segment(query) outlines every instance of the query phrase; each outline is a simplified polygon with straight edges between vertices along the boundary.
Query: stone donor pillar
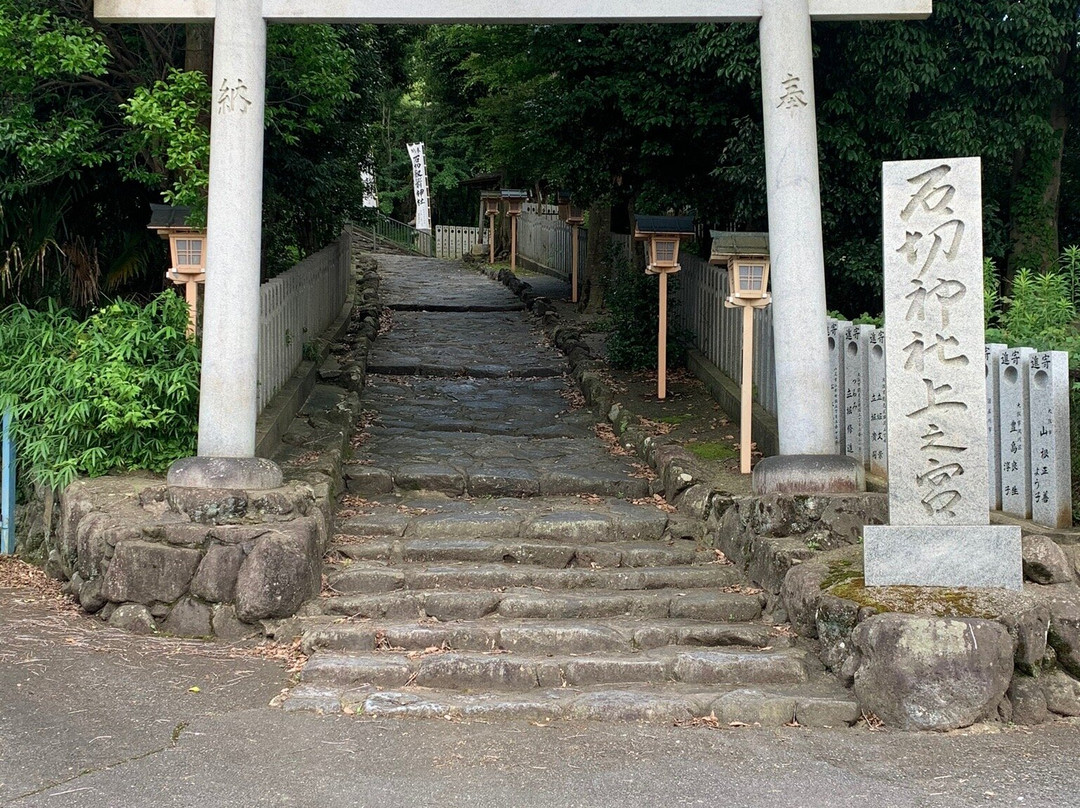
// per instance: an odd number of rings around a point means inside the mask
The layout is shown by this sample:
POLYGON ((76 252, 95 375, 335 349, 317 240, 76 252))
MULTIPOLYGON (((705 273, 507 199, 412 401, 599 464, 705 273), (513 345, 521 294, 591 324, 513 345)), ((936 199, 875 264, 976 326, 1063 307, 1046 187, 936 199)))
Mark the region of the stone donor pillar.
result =
POLYGON ((198 457, 180 461, 169 471, 171 485, 228 488, 270 488, 281 484, 281 473, 272 462, 254 458, 257 410, 256 392, 259 344, 263 145, 264 141, 266 27, 261 0, 234 0, 218 4, 215 29, 208 220, 207 272, 203 328, 198 457))
POLYGON ((756 493, 788 492, 792 493, 849 492, 865 489, 864 472, 855 460, 835 455, 830 379, 831 374, 826 325, 826 304, 810 12, 808 0, 763 0, 760 34, 769 225, 771 249, 775 369, 778 397, 779 456, 761 461, 753 477, 756 493))

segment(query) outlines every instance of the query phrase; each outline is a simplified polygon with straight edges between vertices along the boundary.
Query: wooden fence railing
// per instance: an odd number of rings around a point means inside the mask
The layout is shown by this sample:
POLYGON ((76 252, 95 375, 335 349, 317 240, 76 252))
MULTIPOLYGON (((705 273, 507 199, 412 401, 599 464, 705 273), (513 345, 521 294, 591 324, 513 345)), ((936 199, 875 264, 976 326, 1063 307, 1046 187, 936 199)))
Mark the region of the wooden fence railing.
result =
POLYGON ((338 317, 345 303, 349 284, 352 278, 351 240, 346 232, 338 241, 306 259, 293 268, 262 285, 260 292, 260 337, 258 379, 258 405, 260 413, 303 361, 305 344, 317 337, 338 317))

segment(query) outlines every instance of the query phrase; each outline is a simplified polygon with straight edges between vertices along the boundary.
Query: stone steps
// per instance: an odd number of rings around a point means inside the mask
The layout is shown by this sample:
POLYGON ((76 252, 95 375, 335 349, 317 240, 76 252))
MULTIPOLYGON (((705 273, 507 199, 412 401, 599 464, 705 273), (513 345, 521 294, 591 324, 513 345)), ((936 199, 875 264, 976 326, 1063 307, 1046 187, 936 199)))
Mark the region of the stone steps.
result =
POLYGON ((528 499, 506 497, 476 500, 441 496, 427 492, 413 495, 383 494, 375 501, 359 500, 355 507, 342 508, 337 524, 338 534, 349 536, 456 539, 517 538, 541 541, 563 541, 578 544, 619 541, 658 541, 671 533, 670 514, 652 505, 635 505, 623 500, 595 498, 591 503, 578 497, 563 497, 528 499))
POLYGON ((372 561, 396 564, 417 563, 449 563, 456 562, 522 564, 559 569, 575 567, 628 568, 679 566, 705 563, 716 556, 689 539, 669 542, 622 542, 576 545, 558 542, 487 539, 421 539, 403 540, 383 538, 351 537, 346 541, 336 541, 331 554, 359 561, 372 561))
POLYGON ((704 719, 711 726, 732 724, 844 726, 859 719, 858 706, 809 652, 761 616, 766 599, 736 568, 703 544, 703 522, 678 513, 659 495, 653 473, 599 437, 592 414, 578 406, 563 361, 524 317, 512 312, 436 313, 413 311, 450 295, 453 304, 504 305, 484 279, 439 263, 451 291, 434 287, 410 262, 391 263, 385 289, 388 306, 399 305, 372 352, 367 368, 394 374, 369 377, 361 402, 369 416, 344 471, 346 494, 340 499, 321 598, 306 603, 299 614, 269 629, 276 639, 300 637, 300 649, 310 657, 283 707, 375 717, 685 721, 704 719))
POLYGON ((453 496, 469 495, 476 497, 499 496, 516 497, 588 494, 599 496, 637 498, 646 496, 650 493, 648 480, 616 472, 608 472, 587 467, 575 468, 568 463, 556 469, 536 470, 505 465, 454 464, 434 461, 417 461, 414 455, 400 459, 386 458, 379 466, 361 465, 347 466, 344 471, 346 491, 363 496, 377 496, 384 493, 418 491, 435 492, 453 496))
POLYGON ((434 718, 495 721, 504 720, 526 720, 541 724, 559 720, 581 721, 644 722, 669 725, 703 719, 712 727, 746 726, 779 727, 796 722, 805 727, 845 727, 860 719, 859 706, 850 696, 825 682, 814 682, 794 687, 740 688, 708 687, 667 683, 661 685, 627 684, 614 689, 607 686, 542 688, 525 692, 466 693, 436 689, 380 690, 373 687, 345 688, 321 684, 300 683, 284 704, 285 709, 349 714, 371 718, 434 718))
POLYGON ((675 682, 698 685, 798 685, 810 679, 805 652, 796 649, 762 650, 712 648, 706 649, 672 646, 629 654, 538 656, 498 652, 433 651, 429 653, 376 652, 367 654, 316 653, 304 666, 302 682, 347 687, 372 686, 380 688, 416 687, 468 691, 522 691, 553 687, 675 682))
POLYGON ((629 653, 672 645, 700 647, 786 648, 791 640, 764 623, 742 622, 718 622, 666 619, 616 619, 581 621, 530 619, 482 619, 473 621, 437 622, 421 623, 413 621, 373 620, 310 623, 303 630, 301 649, 308 654, 323 651, 366 653, 381 649, 421 651, 431 648, 459 651, 505 651, 538 655, 605 653, 629 653))
POLYGON ((364 618, 475 620, 490 615, 523 619, 596 619, 627 616, 656 619, 669 618, 732 622, 746 622, 760 619, 764 600, 760 595, 706 588, 690 590, 629 591, 589 590, 569 593, 523 588, 500 591, 452 590, 397 591, 321 598, 304 605, 302 614, 309 616, 319 614, 364 618))
POLYGON ((566 569, 556 569, 535 565, 502 563, 408 564, 403 566, 358 562, 327 571, 327 585, 332 592, 339 595, 368 594, 401 590, 445 589, 454 590, 529 588, 548 590, 572 590, 593 589, 622 591, 635 590, 722 588, 739 586, 743 579, 739 572, 729 565, 673 566, 605 569, 580 566, 566 569))

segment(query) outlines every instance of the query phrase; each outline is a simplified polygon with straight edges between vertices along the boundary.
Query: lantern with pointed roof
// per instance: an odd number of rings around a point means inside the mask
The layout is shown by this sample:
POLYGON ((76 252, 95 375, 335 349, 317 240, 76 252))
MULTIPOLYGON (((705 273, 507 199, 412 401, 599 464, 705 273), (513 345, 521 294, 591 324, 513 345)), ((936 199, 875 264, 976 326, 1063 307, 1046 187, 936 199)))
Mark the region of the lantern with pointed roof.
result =
POLYGON ((558 191, 556 195, 556 203, 558 206, 558 214, 561 221, 568 223, 571 211, 571 194, 567 191, 558 191))
POLYGON ((500 191, 484 191, 480 193, 484 204, 485 215, 490 216, 498 216, 502 195, 500 191))
POLYGON ((733 232, 711 231, 712 243, 710 263, 726 267, 728 271, 729 301, 759 301, 768 299, 768 287, 770 268, 769 235, 762 232, 733 232))
POLYGON ((206 268, 206 232, 189 226, 190 208, 179 206, 156 205, 151 204, 152 216, 148 228, 156 231, 160 237, 170 242, 171 266, 169 273, 170 279, 179 282, 185 282, 188 276, 204 276, 206 268), (184 276, 179 278, 173 276, 184 276))
POLYGON ((635 239, 647 242, 648 267, 646 272, 653 274, 676 272, 680 269, 678 261, 681 240, 694 236, 693 218, 687 217, 645 216, 639 214, 635 219, 635 239))
POLYGON ((522 212, 522 205, 528 198, 528 191, 517 189, 503 189, 501 192, 502 199, 507 200, 507 215, 514 217, 519 216, 522 212))
POLYGON ((171 266, 166 273, 167 278, 177 284, 185 286, 185 294, 189 307, 189 322, 187 333, 191 336, 196 335, 198 314, 198 285, 205 282, 207 235, 205 231, 189 226, 190 209, 186 207, 151 204, 152 215, 148 228, 156 231, 160 237, 170 242, 171 266))

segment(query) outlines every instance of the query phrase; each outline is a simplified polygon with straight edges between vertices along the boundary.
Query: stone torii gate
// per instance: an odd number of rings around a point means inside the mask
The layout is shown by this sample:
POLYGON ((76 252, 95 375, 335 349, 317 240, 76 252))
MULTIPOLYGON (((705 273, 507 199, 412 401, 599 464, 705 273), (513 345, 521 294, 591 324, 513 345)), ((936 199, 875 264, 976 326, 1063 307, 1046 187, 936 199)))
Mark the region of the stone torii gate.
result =
MULTIPOLYGON (((392 0, 95 0, 95 15, 104 22, 147 23, 215 22, 207 261, 198 447, 199 458, 239 458, 231 475, 228 462, 214 461, 215 485, 260 487, 250 471, 255 448, 263 153, 267 22, 296 23, 496 24, 651 23, 719 23, 759 21, 761 54, 769 223, 772 246, 773 312, 780 450, 784 456, 831 455, 833 447, 813 62, 810 20, 920 19, 932 13, 932 0, 392 0)), ((206 484, 206 473, 185 474, 188 485, 206 484)))

